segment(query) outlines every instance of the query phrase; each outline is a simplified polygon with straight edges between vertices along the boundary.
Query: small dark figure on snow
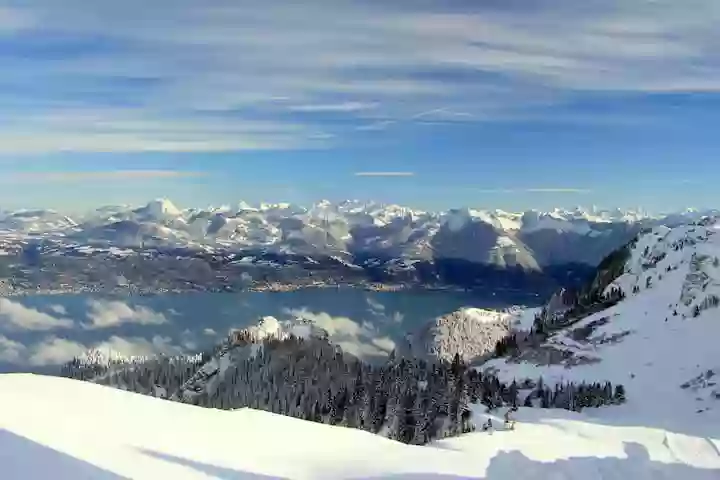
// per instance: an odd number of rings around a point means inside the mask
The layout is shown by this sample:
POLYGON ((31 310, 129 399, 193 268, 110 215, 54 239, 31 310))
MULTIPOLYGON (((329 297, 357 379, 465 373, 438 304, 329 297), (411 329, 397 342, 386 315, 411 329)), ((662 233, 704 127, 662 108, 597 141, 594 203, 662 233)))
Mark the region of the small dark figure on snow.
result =
POLYGON ((505 422, 504 426, 506 430, 514 430, 515 422, 515 421, 511 416, 511 412, 517 411, 517 410, 516 406, 512 408, 508 409, 504 416, 505 422))
POLYGON ((488 420, 484 425, 483 423, 482 430, 484 432, 488 432, 492 433, 493 427, 492 421, 493 420, 489 419, 488 420))

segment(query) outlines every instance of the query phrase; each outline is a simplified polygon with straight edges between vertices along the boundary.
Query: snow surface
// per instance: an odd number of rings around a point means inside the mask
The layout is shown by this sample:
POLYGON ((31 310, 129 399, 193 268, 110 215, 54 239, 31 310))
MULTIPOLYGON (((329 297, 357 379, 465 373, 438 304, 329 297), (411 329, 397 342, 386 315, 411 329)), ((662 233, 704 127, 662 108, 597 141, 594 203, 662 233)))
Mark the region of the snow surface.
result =
POLYGON ((504 322, 508 321, 510 314, 506 312, 479 308, 471 308, 467 307, 459 310, 460 313, 465 315, 472 320, 481 323, 491 323, 504 322))
MULTIPOLYGON (((720 308, 710 307, 701 310, 698 316, 694 316, 695 307, 701 308, 709 298, 720 293, 720 268, 715 266, 715 258, 720 258, 720 237, 716 226, 689 225, 674 228, 658 227, 640 237, 632 249, 623 274, 609 288, 620 286, 628 297, 613 307, 589 316, 549 338, 544 347, 572 353, 574 358, 584 359, 577 366, 568 363, 541 365, 527 361, 519 363, 496 358, 482 367, 496 370, 502 380, 543 378, 546 383, 565 381, 609 381, 623 384, 626 388, 628 401, 625 405, 587 412, 600 421, 613 424, 654 426, 690 435, 720 437, 720 391, 715 382, 720 376, 720 308), (706 382, 697 381, 691 388, 680 388, 683 384, 709 374, 706 382), (583 326, 591 330, 586 338, 577 334, 583 326)), ((531 316, 528 311, 521 322, 526 327, 531 316)))
MULTIPOLYGON (((585 415, 549 410, 519 409, 515 431, 503 431, 501 418, 491 417, 497 432, 477 432, 423 446, 408 446, 362 431, 314 423, 250 409, 224 411, 197 407, 68 379, 27 374, 0 375, 0 461, 3 479, 171 479, 348 479, 454 479, 486 478, 496 480, 523 478, 542 479, 717 479, 720 474, 719 442, 645 427, 611 426, 592 422, 585 415)), ((477 411, 477 423, 484 423, 487 416, 477 411)))

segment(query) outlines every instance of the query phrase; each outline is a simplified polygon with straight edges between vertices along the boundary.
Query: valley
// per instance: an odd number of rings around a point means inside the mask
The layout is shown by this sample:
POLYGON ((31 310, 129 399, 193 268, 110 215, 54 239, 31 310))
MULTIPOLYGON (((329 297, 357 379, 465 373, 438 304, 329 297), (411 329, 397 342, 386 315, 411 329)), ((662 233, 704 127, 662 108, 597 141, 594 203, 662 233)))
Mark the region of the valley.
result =
POLYGON ((334 339, 350 352, 382 358, 395 348, 395 343, 433 319, 465 307, 475 307, 500 310, 516 305, 538 305, 541 301, 537 296, 510 292, 401 291, 381 292, 348 287, 338 288, 314 288, 282 292, 255 292, 221 293, 204 292, 143 295, 60 294, 48 295, 30 295, 0 298, 0 320, 4 330, 0 334, 5 343, 0 350, 0 369, 6 371, 49 370, 90 348, 97 348, 115 355, 134 356, 192 353, 210 348, 225 338, 230 330, 251 326, 264 316, 273 316, 282 320, 301 318, 311 320, 332 332, 334 339))

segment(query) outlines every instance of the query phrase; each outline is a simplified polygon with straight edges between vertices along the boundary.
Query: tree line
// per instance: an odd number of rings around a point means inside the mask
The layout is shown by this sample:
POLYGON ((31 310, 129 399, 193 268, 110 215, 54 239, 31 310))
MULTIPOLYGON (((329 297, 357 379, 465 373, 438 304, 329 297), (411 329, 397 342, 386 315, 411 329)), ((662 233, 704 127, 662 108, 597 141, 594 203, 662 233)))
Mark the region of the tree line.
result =
POLYGON ((204 407, 230 410, 249 407, 321 423, 361 429, 405 443, 421 445, 436 439, 474 431, 471 404, 481 403, 489 410, 526 404, 542 407, 575 408, 615 403, 619 397, 595 386, 564 384, 551 391, 539 381, 536 387, 502 382, 494 375, 469 368, 457 354, 452 361, 431 361, 415 358, 395 358, 381 364, 368 364, 344 352, 324 338, 302 338, 291 335, 284 339, 270 338, 259 340, 240 336, 198 361, 184 357, 163 357, 130 363, 114 362, 98 365, 76 359, 63 367, 61 375, 204 407))

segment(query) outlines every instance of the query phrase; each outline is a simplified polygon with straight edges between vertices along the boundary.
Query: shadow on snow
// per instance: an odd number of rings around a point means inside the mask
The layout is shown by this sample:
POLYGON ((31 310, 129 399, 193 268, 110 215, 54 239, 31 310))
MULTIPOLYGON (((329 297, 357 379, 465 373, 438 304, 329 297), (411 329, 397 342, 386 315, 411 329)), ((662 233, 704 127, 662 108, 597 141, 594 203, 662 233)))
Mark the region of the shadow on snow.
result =
POLYGON ((11 480, 23 480, 64 478, 96 480, 122 480, 126 478, 64 453, 58 451, 4 429, 0 429, 0 460, 1 478, 11 480))
MULTIPOLYGON (((720 476, 720 469, 703 469, 682 464, 654 462, 643 445, 636 443, 626 443, 624 448, 627 458, 576 457, 552 462, 539 462, 529 459, 519 451, 501 452, 492 459, 484 475, 470 477, 447 474, 423 472, 390 474, 378 476, 348 477, 357 480, 454 480, 469 479, 506 480, 519 477, 537 479, 565 479, 602 480, 624 478, 632 478, 638 480, 648 479, 717 480, 720 476)), ((0 464, 3 469, 2 478, 13 479, 69 478, 80 479, 118 480, 126 478, 8 431, 0 428, 0 464)), ((139 449, 142 453, 157 459, 183 466, 216 478, 231 480, 285 480, 281 477, 254 473, 217 466, 146 449, 139 449)))

